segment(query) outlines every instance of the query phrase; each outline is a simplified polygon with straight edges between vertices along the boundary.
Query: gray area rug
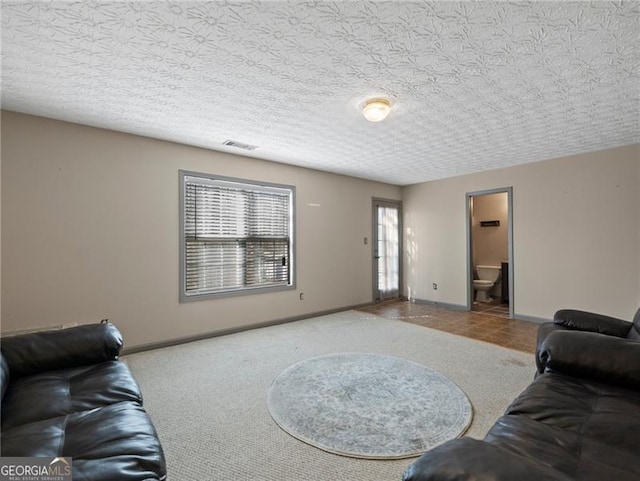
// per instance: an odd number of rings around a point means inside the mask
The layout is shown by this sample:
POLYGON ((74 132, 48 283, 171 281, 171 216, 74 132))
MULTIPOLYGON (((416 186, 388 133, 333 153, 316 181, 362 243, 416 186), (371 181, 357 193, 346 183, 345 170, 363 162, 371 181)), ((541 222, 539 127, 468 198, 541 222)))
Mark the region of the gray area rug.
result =
POLYGON ((435 446, 461 435, 469 426, 472 416, 471 405, 462 390, 446 377, 420 364, 393 356, 369 353, 336 353, 304 360, 284 370, 274 381, 268 390, 267 403, 271 416, 282 429, 298 439, 331 453, 360 458, 377 459, 399 459, 418 455, 435 446))
POLYGON ((169 481, 227 481, 237 479, 245 481, 337 481, 398 481, 411 460, 369 460, 335 455, 301 442, 280 429, 267 411, 266 393, 273 380, 286 368, 311 357, 340 352, 366 352, 397 356, 422 364, 445 375, 463 390, 473 405, 474 415, 466 436, 481 438, 519 392, 531 382, 536 368, 533 355, 411 324, 352 311, 340 313, 124 356, 141 388, 145 407, 155 425, 166 455, 169 481))

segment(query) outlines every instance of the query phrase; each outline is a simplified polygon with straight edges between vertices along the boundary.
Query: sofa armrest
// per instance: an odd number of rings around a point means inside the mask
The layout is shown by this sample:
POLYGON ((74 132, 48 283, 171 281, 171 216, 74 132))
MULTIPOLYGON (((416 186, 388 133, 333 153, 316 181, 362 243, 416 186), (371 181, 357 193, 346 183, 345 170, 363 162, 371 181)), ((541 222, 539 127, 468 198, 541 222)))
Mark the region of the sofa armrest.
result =
POLYGON ((117 359, 123 344, 122 336, 114 325, 106 323, 79 326, 61 330, 32 333, 3 338, 0 341, 0 347, 3 355, 9 367, 11 376, 22 376, 44 371, 60 369, 97 363, 117 359))
POLYGON ((403 481, 541 481, 568 481, 572 479, 562 473, 532 459, 521 456, 485 442, 469 438, 463 438, 448 442, 427 452, 407 468, 403 476, 403 481))
POLYGON ((556 331, 549 334, 543 342, 538 353, 539 362, 544 368, 545 372, 552 371, 595 380, 606 383, 630 387, 640 387, 640 342, 591 332, 566 330, 568 331, 556 331))
POLYGON ((567 330, 570 328, 551 322, 547 322, 540 324, 537 331, 536 352, 535 358, 537 369, 537 374, 543 374, 545 366, 541 364, 539 355, 540 349, 544 341, 550 333, 560 330, 567 330))
POLYGON ((10 377, 9 374, 9 367, 4 357, 0 352, 0 399, 3 399, 6 391, 8 387, 10 377))
POLYGON ((571 329, 594 332, 619 337, 626 337, 631 329, 631 323, 621 319, 585 311, 569 309, 564 309, 556 312, 553 319, 554 323, 571 329))

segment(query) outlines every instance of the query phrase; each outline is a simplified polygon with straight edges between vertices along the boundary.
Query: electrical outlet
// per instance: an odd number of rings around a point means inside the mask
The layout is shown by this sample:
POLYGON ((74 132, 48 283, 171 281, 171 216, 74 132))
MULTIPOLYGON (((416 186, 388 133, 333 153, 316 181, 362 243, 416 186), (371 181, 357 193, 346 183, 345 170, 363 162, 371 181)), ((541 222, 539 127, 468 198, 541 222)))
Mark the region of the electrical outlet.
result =
POLYGON ((434 283, 432 284, 433 290, 437 290, 438 288, 438 287, 437 283, 434 283))
POLYGON ((304 299, 304 293, 302 292, 300 292, 299 297, 299 298, 302 302, 304 299))

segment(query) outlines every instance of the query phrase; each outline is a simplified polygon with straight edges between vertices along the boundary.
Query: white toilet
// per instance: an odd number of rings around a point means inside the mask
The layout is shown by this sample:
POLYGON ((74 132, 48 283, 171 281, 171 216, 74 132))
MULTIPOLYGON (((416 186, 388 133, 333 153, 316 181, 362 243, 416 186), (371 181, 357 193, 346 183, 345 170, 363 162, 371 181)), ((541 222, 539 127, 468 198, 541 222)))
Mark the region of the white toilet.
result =
POLYGON ((501 267, 496 266, 478 265, 476 269, 479 279, 474 279, 473 284, 476 294, 475 300, 478 302, 488 302, 491 300, 488 293, 492 288, 497 280, 501 270, 501 267))

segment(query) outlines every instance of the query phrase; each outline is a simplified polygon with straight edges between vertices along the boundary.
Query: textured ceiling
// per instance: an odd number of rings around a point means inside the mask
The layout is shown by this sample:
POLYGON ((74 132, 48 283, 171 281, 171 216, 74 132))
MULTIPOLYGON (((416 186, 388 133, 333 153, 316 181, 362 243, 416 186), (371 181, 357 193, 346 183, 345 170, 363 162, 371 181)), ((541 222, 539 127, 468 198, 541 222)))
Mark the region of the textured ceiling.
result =
POLYGON ((2 107, 17 111, 402 185, 640 142, 640 4, 636 2, 489 2, 239 1, 196 2, 2 1, 2 107), (365 98, 383 94, 394 102, 387 121, 375 125, 364 120, 358 107, 365 98), (228 139, 258 146, 251 153, 221 145, 228 139))

